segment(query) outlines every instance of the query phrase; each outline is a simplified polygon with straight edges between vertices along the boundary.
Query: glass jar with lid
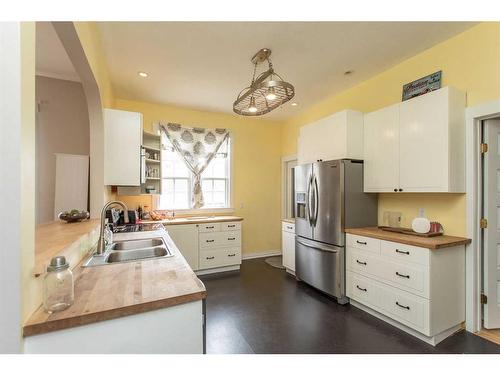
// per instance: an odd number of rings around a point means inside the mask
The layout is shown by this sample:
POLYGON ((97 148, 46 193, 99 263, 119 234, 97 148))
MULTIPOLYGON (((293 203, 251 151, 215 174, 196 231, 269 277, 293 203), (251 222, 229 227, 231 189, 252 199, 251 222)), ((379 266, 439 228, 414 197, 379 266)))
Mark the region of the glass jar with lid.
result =
POLYGON ((51 261, 47 268, 47 271, 44 277, 43 294, 43 304, 46 311, 50 313, 63 310, 72 305, 74 300, 74 285, 73 274, 64 256, 58 256, 51 259, 51 261))

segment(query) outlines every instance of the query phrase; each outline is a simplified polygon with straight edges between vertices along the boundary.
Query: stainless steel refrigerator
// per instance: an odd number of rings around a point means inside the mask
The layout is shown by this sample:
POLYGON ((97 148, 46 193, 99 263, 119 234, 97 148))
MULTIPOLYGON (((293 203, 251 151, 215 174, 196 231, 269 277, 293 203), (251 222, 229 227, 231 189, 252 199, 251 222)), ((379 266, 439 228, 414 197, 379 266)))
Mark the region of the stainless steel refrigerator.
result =
POLYGON ((295 245, 296 267, 296 278, 332 296, 336 297, 339 303, 347 303, 348 299, 345 295, 345 228, 354 227, 377 226, 377 194, 363 193, 363 161, 343 159, 302 165, 295 167, 295 210, 296 217, 295 224, 296 240, 295 245))

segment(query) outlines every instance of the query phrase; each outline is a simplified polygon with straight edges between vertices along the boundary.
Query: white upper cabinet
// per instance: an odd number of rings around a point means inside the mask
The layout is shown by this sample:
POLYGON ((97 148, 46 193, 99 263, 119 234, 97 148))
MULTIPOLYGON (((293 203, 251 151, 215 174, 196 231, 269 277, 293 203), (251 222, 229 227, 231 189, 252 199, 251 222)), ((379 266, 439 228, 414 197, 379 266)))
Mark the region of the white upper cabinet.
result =
POLYGON ((344 110, 310 124, 301 127, 298 142, 298 164, 302 164, 314 162, 321 160, 331 160, 347 158, 354 159, 363 159, 363 113, 350 110, 344 110))
POLYGON ((365 115, 364 192, 465 192, 465 94, 451 87, 446 87, 432 92, 365 115))
POLYGON ((141 159, 140 154, 142 142, 142 114, 140 113, 109 109, 104 109, 104 181, 105 185, 127 186, 140 186, 141 159))
POLYGON ((394 191, 399 185, 399 103, 365 115, 364 122, 364 181, 365 191, 376 192, 381 192, 394 191))

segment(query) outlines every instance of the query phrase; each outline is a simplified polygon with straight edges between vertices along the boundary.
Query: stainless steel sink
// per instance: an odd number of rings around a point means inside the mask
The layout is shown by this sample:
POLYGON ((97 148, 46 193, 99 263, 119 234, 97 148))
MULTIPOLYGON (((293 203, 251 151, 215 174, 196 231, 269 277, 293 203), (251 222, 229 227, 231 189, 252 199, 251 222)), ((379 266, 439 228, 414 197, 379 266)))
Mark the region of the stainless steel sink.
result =
POLYGON ((164 241, 160 238, 154 238, 152 239, 136 240, 120 241, 114 242, 111 247, 111 250, 130 250, 141 249, 158 246, 164 246, 164 241))
POLYGON ((122 251, 111 252, 105 261, 108 263, 117 263, 135 261, 143 259, 153 258, 164 257, 169 254, 169 253, 165 247, 154 247, 152 248, 147 248, 134 250, 122 251))
POLYGON ((162 238, 154 238, 150 239, 133 240, 121 241, 117 241, 110 245, 102 255, 94 254, 84 263, 83 267, 88 267, 106 265, 144 260, 170 257, 173 256, 168 248, 162 238))

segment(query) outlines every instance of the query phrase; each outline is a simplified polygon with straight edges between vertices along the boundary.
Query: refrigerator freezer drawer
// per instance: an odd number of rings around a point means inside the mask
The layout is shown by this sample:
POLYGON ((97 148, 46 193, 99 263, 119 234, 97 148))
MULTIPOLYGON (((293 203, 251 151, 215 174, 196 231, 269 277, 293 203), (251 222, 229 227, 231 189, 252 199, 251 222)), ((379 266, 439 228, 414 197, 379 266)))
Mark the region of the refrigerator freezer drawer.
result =
POLYGON ((330 295, 341 299, 345 297, 344 259, 345 248, 328 245, 305 239, 297 236, 295 245, 296 259, 296 276, 302 281, 330 295))

